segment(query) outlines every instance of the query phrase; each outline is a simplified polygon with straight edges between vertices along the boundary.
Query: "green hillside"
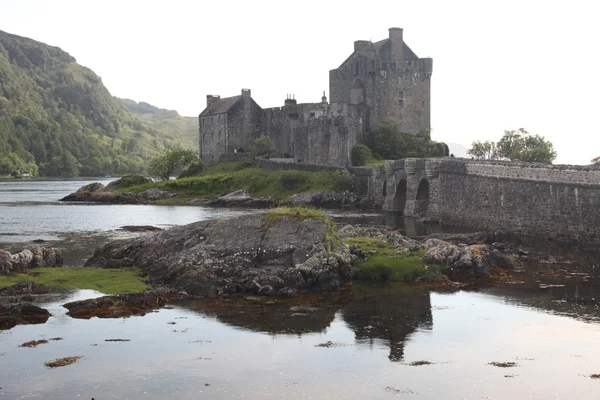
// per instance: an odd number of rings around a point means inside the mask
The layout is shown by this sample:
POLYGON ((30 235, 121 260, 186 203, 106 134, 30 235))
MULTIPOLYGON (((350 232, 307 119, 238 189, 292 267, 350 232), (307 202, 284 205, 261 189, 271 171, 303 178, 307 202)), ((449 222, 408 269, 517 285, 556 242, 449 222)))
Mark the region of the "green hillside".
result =
POLYGON ((164 109, 159 108, 144 102, 137 103, 133 100, 127 99, 120 99, 123 105, 133 114, 138 118, 149 123, 158 130, 165 132, 164 137, 176 143, 183 148, 198 149, 198 132, 199 130, 197 117, 182 117, 177 111, 164 109))
POLYGON ((49 176, 94 176, 110 174, 143 173, 147 168, 147 162, 156 152, 166 146, 189 145, 193 143, 164 124, 156 126, 146 119, 137 118, 116 98, 111 95, 97 75, 91 70, 78 64, 74 58, 59 48, 0 31, 0 175, 6 175, 16 171, 49 176))

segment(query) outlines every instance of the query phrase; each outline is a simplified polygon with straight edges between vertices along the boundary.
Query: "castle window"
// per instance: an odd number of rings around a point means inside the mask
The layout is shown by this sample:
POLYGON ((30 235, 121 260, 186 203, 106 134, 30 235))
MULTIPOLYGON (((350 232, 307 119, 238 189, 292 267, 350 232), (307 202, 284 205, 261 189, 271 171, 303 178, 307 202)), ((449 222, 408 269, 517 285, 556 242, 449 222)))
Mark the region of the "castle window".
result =
POLYGON ((314 118, 315 117, 315 113, 313 112, 311 112, 309 116, 310 118, 314 118))
POLYGON ((355 71, 354 75, 358 75, 359 73, 359 64, 357 61, 355 64, 355 71))
POLYGON ((402 91, 400 91, 399 94, 399 104, 401 108, 403 105, 404 95, 402 91))

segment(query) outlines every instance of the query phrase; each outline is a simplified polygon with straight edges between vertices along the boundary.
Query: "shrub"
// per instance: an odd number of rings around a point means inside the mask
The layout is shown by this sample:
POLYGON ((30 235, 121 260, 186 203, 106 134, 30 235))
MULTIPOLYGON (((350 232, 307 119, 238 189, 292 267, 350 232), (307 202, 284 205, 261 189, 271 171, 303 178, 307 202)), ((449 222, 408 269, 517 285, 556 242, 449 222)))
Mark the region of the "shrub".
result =
POLYGON ((361 144, 353 147, 351 151, 351 158, 353 166, 363 166, 367 164, 369 160, 372 156, 370 148, 365 145, 361 144))
POLYGON ((334 186, 336 191, 350 191, 354 190, 355 186, 355 178, 347 171, 338 170, 333 173, 334 186))
POLYGON ((201 160, 197 162, 193 163, 190 165, 185 169, 178 175, 178 179, 194 176, 200 175, 204 170, 204 165, 201 160))
POLYGON ((269 155, 273 147, 269 136, 261 136, 255 140, 251 145, 251 149, 252 153, 255 157, 265 156, 269 155))
POLYGON ((287 171, 282 171, 280 174, 280 184, 287 190, 292 190, 297 188, 303 185, 307 182, 308 178, 307 174, 300 171, 294 170, 289 170, 287 171))

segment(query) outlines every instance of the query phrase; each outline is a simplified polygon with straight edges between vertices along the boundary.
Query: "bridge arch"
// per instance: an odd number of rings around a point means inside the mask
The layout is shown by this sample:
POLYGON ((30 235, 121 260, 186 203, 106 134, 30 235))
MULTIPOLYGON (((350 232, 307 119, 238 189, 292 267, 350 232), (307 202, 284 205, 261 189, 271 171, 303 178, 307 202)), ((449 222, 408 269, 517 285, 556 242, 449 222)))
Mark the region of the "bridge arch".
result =
POLYGON ((406 179, 401 179, 398 184, 396 188, 394 199, 394 205, 393 209, 400 212, 403 216, 405 210, 407 195, 407 183, 406 179))
POLYGON ((414 214, 419 217, 424 217, 426 216, 429 205, 430 190, 429 189, 429 181, 424 178, 420 182, 417 191, 414 210, 414 214))

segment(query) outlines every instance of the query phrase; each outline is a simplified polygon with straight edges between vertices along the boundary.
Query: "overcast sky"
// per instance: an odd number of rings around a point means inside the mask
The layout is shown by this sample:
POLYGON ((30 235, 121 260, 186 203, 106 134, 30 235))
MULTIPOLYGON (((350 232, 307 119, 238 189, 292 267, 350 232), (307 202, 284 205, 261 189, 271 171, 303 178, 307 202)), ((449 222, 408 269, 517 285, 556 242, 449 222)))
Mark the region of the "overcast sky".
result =
POLYGON ((506 129, 523 128, 542 135, 553 142, 558 153, 557 163, 587 164, 592 157, 600 156, 598 114, 600 103, 599 6, 593 0, 547 1, 519 0, 485 1, 449 0, 333 1, 260 1, 44 0, 0 0, 0 29, 60 47, 99 75, 113 95, 146 102, 190 116, 198 115, 205 106, 206 93, 226 97, 239 94, 241 88, 251 88, 254 99, 263 107, 281 106, 287 93, 294 93, 298 102, 319 102, 323 90, 328 91, 328 71, 337 67, 353 52, 353 41, 361 39, 377 41, 387 37, 389 26, 403 27, 405 41, 419 57, 432 57, 434 61, 432 81, 432 139, 469 145, 473 140, 498 140, 506 129))

